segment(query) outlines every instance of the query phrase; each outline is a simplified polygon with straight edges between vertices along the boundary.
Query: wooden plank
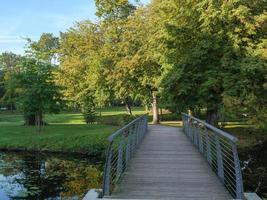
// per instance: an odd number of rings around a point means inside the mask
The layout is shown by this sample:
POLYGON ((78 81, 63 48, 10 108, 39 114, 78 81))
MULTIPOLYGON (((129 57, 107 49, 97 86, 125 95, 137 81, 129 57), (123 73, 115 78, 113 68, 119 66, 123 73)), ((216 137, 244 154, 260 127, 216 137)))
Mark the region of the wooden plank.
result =
POLYGON ((205 160, 198 151, 184 134, 181 128, 171 127, 158 125, 149 126, 149 131, 130 163, 130 164, 117 188, 113 193, 111 198, 124 199, 207 199, 214 199, 219 200, 232 199, 230 195, 211 169, 205 160))

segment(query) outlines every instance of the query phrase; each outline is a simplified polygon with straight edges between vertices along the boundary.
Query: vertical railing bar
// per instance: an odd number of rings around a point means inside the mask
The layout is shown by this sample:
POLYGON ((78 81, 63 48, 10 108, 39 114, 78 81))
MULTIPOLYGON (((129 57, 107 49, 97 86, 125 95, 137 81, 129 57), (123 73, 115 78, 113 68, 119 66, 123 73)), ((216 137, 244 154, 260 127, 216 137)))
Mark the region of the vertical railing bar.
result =
POLYGON ((119 178, 122 172, 123 168, 123 148, 124 142, 125 141, 121 140, 119 146, 118 152, 117 167, 117 178, 119 178))
POLYGON ((211 157, 211 152, 210 139, 208 135, 209 133, 208 134, 208 130, 209 129, 205 128, 205 134, 207 145, 207 159, 209 164, 211 165, 212 162, 211 157))
POLYGON ((127 138, 126 152, 125 157, 126 155, 126 166, 127 168, 130 158, 130 152, 131 140, 129 135, 127 138))
POLYGON ((238 155, 236 145, 234 143, 232 144, 234 159, 235 168, 236 180, 236 197, 237 199, 241 199, 245 198, 243 196, 244 193, 243 188, 243 183, 241 171, 238 155))
POLYGON ((111 176, 111 169, 112 153, 112 147, 113 141, 111 141, 108 150, 108 154, 105 167, 104 173, 103 190, 103 194, 106 195, 110 195, 110 190, 111 178, 110 180, 111 176))
POLYGON ((217 164, 218 170, 217 168, 218 172, 217 170, 218 177, 221 179, 222 183, 224 180, 224 176, 223 161, 222 154, 221 150, 220 139, 218 135, 215 135, 216 149, 217 164))

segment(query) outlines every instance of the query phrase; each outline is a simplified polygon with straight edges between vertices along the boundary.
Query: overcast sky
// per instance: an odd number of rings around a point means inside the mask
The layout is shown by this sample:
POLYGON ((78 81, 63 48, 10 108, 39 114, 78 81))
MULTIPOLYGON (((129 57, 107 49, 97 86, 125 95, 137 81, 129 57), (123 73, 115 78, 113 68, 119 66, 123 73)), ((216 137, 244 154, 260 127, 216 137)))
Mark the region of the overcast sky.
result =
MULTIPOLYGON (((57 36, 59 35, 59 31, 64 31, 74 24, 75 21, 79 21, 89 19, 93 21, 96 20, 95 13, 95 7, 94 0, 0 0, 0 53, 7 51, 11 51, 15 53, 21 54, 24 52, 25 42, 24 38, 28 37, 34 40, 38 39, 43 32, 47 32, 52 33, 57 36)), ((142 0, 143 4, 149 2, 149 0, 142 0)))

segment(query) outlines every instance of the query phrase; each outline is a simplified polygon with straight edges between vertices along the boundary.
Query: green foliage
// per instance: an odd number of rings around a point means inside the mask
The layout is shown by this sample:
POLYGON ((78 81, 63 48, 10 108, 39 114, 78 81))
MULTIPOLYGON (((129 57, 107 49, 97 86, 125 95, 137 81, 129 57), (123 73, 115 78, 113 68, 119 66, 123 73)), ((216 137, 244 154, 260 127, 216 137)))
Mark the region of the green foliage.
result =
MULTIPOLYGON (((156 103, 151 101, 154 93, 154 100, 159 99, 161 107, 165 107, 174 113, 190 110, 196 114, 206 110, 207 121, 216 125, 219 118, 236 117, 247 119, 252 123, 257 124, 262 127, 267 124, 267 101, 267 61, 266 48, 267 50, 266 30, 267 26, 266 3, 261 0, 232 0, 228 1, 200 0, 193 1, 155 0, 145 6, 126 0, 95 0, 99 20, 95 23, 88 21, 78 22, 57 38, 48 33, 44 33, 39 40, 35 42, 29 39, 29 45, 30 55, 36 59, 51 63, 53 59, 58 59, 59 67, 53 70, 55 74, 51 80, 62 87, 61 93, 69 106, 83 112, 88 122, 92 121, 96 109, 106 106, 115 101, 124 102, 130 114, 130 101, 140 101, 147 106, 152 103, 156 115, 156 103)), ((12 104, 17 94, 21 93, 20 88, 16 88, 17 80, 7 81, 18 68, 10 67, 8 73, 0 67, 0 81, 4 83, 4 89, 0 86, 0 96, 4 96, 6 101, 12 104)), ((20 59, 10 54, 5 65, 12 66, 18 66, 13 63, 20 59)))
POLYGON ((0 100, 4 105, 8 105, 11 109, 13 108, 16 100, 16 89, 14 85, 15 80, 11 80, 14 74, 18 73, 20 69, 19 65, 22 59, 22 57, 11 52, 4 52, 0 57, 0 100))
POLYGON ((96 116, 96 111, 93 95, 88 93, 83 97, 81 105, 81 108, 85 121, 87 124, 95 122, 96 116))
POLYGON ((59 87, 55 85, 53 78, 53 66, 42 62, 31 59, 25 58, 22 63, 20 72, 13 76, 12 81, 14 80, 14 84, 16 88, 18 93, 18 97, 16 102, 19 109, 23 111, 25 115, 29 115, 36 114, 41 116, 45 113, 56 113, 60 111, 62 101, 61 100, 61 96, 59 92, 59 87))
POLYGON ((38 41, 32 41, 31 39, 27 39, 28 41, 28 48, 27 52, 31 55, 36 59, 41 60, 45 62, 51 63, 57 59, 57 55, 56 55, 58 47, 59 47, 59 38, 53 36, 53 34, 49 33, 43 33, 38 41))
POLYGON ((243 112, 251 119, 257 116, 257 123, 263 122, 267 119, 263 113, 266 113, 266 105, 267 93, 265 88, 263 87, 266 82, 266 56, 264 53, 266 50, 266 34, 263 30, 266 25, 266 13, 263 8, 259 8, 260 1, 243 1, 239 0, 235 1, 217 1, 208 0, 206 1, 182 2, 168 1, 174 7, 162 16, 168 16, 169 20, 166 24, 166 47, 167 49, 166 58, 171 67, 165 77, 163 83, 164 90, 163 95, 167 104, 175 110, 197 109, 198 107, 207 108, 207 113, 213 115, 218 115, 218 111, 223 105, 226 109, 226 98, 236 98, 240 103, 238 112, 243 112))
POLYGON ((63 87, 63 93, 65 100, 67 100, 69 105, 76 107, 81 108, 82 102, 87 93, 93 96, 95 105, 99 107, 104 106, 109 98, 109 87, 105 84, 105 80, 102 76, 103 72, 100 63, 101 62, 100 55, 99 57, 102 44, 101 33, 99 30, 99 26, 88 21, 77 23, 77 24, 66 32, 67 33, 62 33, 60 40, 60 50, 59 48, 60 58, 59 56, 60 63, 59 70, 56 75, 56 83, 63 87))
POLYGON ((104 19, 105 20, 112 21, 117 19, 126 18, 132 13, 135 7, 127 0, 112 0, 114 1, 106 0, 95 0, 95 2, 97 10, 96 15, 99 17, 104 19))

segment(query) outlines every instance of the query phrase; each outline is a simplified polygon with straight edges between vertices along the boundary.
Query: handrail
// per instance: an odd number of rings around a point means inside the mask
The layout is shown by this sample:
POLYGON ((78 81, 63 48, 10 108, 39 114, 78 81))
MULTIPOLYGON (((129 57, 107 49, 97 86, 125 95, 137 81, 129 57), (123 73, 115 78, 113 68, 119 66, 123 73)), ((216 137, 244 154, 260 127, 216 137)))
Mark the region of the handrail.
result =
POLYGON ((209 129, 215 132, 216 133, 221 135, 233 141, 233 142, 237 142, 239 140, 236 137, 226 132, 211 125, 202 120, 199 119, 193 116, 191 116, 185 113, 182 113, 182 115, 183 115, 192 119, 193 119, 198 122, 204 125, 209 129))
POLYGON ((193 143, 199 150, 202 155, 207 159, 208 163, 232 196, 237 199, 244 199, 243 184, 240 163, 237 151, 236 142, 237 144, 238 139, 230 134, 215 127, 195 117, 189 115, 185 113, 182 113, 183 129, 185 133, 193 143))
POLYGON ((106 155, 106 159, 103 178, 103 183, 102 194, 103 196, 111 194, 119 180, 121 176, 126 169, 130 161, 133 156, 135 151, 139 145, 142 141, 147 131, 147 125, 148 119, 147 115, 145 115, 135 119, 123 127, 118 130, 107 138, 109 143, 106 155))

